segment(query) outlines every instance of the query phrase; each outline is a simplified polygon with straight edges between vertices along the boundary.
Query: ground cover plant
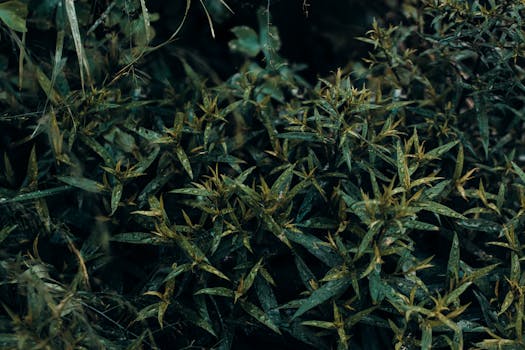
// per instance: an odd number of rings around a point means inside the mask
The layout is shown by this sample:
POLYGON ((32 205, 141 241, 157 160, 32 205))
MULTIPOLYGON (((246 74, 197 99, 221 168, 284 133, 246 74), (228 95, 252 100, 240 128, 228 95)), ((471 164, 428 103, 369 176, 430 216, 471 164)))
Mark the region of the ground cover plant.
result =
MULTIPOLYGON (((357 48, 340 69, 315 77, 317 63, 330 60, 324 52, 303 65, 286 46, 286 26, 276 27, 271 15, 284 4, 268 2, 183 1, 171 3, 141 0, 90 1, 56 0, 34 1, 10 0, 0 2, 0 151, 0 348, 11 349, 470 349, 525 349, 523 336, 525 277, 522 271, 525 194, 524 96, 524 3, 517 1, 416 0, 348 3, 348 8, 363 10, 350 21, 364 28, 357 43, 344 38, 344 30, 324 32, 329 43, 346 43, 357 48)), ((304 17, 316 16, 318 2, 298 1, 294 10, 304 17)), ((343 44, 333 54, 346 52, 343 44)))

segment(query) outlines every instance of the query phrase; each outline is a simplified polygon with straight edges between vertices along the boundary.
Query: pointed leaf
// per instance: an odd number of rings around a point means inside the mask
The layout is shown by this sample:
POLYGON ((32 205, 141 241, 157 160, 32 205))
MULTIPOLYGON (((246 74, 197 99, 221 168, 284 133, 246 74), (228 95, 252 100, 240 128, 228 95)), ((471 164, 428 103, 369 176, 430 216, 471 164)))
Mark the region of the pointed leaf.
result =
POLYGON ((190 178, 191 179, 193 179, 193 173, 191 167, 190 162, 186 154, 182 148, 183 147, 178 146, 176 149, 176 153, 179 160, 190 178))
POLYGON ((433 212, 440 215, 466 220, 467 218, 461 214, 446 206, 436 202, 431 201, 427 201, 425 202, 421 202, 417 204, 419 207, 425 210, 433 212))
POLYGON ((221 287, 215 287, 213 288, 207 288, 201 289, 195 293, 193 294, 196 295, 206 294, 209 295, 220 296, 233 298, 235 293, 231 290, 227 288, 221 287))
POLYGON ((331 298, 337 296, 347 290, 347 289, 351 284, 351 278, 343 278, 338 280, 330 281, 325 284, 318 289, 314 290, 310 296, 306 299, 301 302, 301 306, 299 308, 295 313, 291 319, 295 319, 315 307, 322 304, 331 298))
POLYGON ((458 237, 455 232, 454 235, 450 251, 449 256, 447 267, 447 272, 449 279, 454 280, 458 280, 459 276, 460 258, 459 241, 458 237))
POLYGON ((117 182, 113 188, 111 198, 111 211, 110 215, 113 215, 116 211, 118 207, 118 205, 122 196, 123 188, 123 186, 121 182, 117 182))
POLYGON ((278 334, 281 334, 279 328, 272 322, 270 318, 266 313, 256 306, 248 301, 240 300, 239 302, 242 308, 250 315, 258 321, 272 330, 278 334))
POLYGON ((169 244, 169 241, 166 239, 150 233, 142 232, 126 232, 115 235, 110 238, 111 241, 125 243, 133 244, 156 245, 164 245, 169 244))
POLYGON ((95 193, 99 193, 104 190, 104 186, 98 182, 85 178, 81 177, 65 176, 58 176, 57 179, 67 184, 81 189, 85 191, 95 193))
POLYGON ((408 189, 410 188, 410 177, 407 160, 400 143, 399 140, 396 144, 397 162, 397 169, 400 182, 403 186, 403 188, 408 189))
POLYGON ((199 263, 199 268, 201 269, 217 276, 228 281, 230 281, 230 279, 220 271, 214 267, 210 265, 205 263, 201 263, 200 265, 199 263))
POLYGON ((437 158, 446 153, 456 145, 460 142, 458 141, 453 141, 446 144, 433 149, 425 154, 426 157, 437 158))

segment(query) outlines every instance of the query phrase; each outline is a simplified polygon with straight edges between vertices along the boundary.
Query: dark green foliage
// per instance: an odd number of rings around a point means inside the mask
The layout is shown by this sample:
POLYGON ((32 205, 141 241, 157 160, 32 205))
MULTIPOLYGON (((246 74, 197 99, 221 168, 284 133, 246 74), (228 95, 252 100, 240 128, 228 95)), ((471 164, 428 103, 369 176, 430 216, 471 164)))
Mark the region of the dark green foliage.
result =
POLYGON ((0 166, 0 302, 0 346, 7 349, 188 349, 301 348, 324 349, 522 349, 525 293, 522 270, 525 188, 523 129, 524 117, 524 5, 517 1, 404 1, 392 18, 403 19, 398 26, 375 24, 362 41, 372 45, 364 63, 357 61, 312 85, 280 52, 282 42, 265 6, 256 11, 256 27, 232 27, 229 48, 242 65, 226 80, 214 72, 209 58, 175 46, 186 21, 198 7, 215 35, 215 24, 233 17, 225 1, 188 1, 175 6, 181 16, 170 34, 160 39, 153 28, 163 15, 149 11, 147 1, 14 1, 0 2, 1 45, 0 62, 4 67, 0 84, 2 162, 0 166), (40 43, 30 37, 31 32, 48 37, 40 43))

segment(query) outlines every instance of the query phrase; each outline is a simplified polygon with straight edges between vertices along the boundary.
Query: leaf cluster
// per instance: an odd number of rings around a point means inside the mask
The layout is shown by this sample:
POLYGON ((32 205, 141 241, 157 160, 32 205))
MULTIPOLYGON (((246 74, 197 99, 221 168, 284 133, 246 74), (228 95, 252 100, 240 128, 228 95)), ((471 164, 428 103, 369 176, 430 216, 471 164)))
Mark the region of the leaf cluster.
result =
MULTIPOLYGON (((399 13, 405 24, 387 27, 375 24, 363 41, 374 46, 365 64, 355 62, 349 75, 341 70, 313 85, 303 79, 299 69, 279 54, 280 39, 264 8, 257 13, 258 27, 235 26, 229 48, 245 60, 239 71, 224 81, 214 75, 207 63, 190 53, 168 49, 182 28, 180 24, 167 42, 156 43, 152 23, 160 16, 149 12, 145 1, 112 1, 102 8, 90 8, 87 1, 44 1, 37 5, 15 0, 0 3, 0 22, 18 56, 17 65, 7 64, 6 80, 0 80, 0 102, 8 112, 0 120, 12 134, 2 135, 3 161, 0 167, 0 298, 4 312, 0 316, 0 344, 6 348, 117 348, 192 348, 235 349, 262 343, 266 346, 306 346, 317 349, 434 349, 523 349, 524 278, 521 269, 525 201, 523 159, 523 17, 525 6, 517 1, 406 1, 399 13), (57 34, 52 59, 42 59, 25 33, 34 26, 57 34), (174 77, 167 67, 174 58, 179 62, 182 76, 174 77)), ((210 2, 200 1, 211 24, 210 2)), ((182 22, 187 18, 192 1, 187 1, 182 22)), ((214 6, 228 8, 222 0, 214 6)))

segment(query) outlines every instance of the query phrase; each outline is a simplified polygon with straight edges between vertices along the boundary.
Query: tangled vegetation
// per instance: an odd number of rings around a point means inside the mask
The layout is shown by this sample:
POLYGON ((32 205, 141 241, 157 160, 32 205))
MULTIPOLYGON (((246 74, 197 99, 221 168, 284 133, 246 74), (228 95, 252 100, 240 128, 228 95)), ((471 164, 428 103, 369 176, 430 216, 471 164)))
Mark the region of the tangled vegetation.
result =
MULTIPOLYGON (((232 66, 216 73, 214 59, 227 66, 230 59, 206 56, 177 42, 187 26, 197 27, 191 16, 204 19, 210 41, 236 16, 236 3, 219 0, 179 2, 167 5, 151 0, 78 1, 68 0, 8 0, 0 3, 0 108, 0 277, 0 347, 4 349, 221 349, 524 349, 525 274, 520 270, 524 257, 525 165, 524 115, 525 5, 522 1, 405 0, 397 4, 385 0, 390 18, 379 18, 359 40, 371 51, 328 76, 312 81, 301 74, 302 67, 283 56, 278 28, 272 25, 270 3, 262 2, 252 23, 231 27, 231 41, 215 43, 217 52, 229 51, 232 66)), ((303 2, 303 16, 316 10, 303 2)))

